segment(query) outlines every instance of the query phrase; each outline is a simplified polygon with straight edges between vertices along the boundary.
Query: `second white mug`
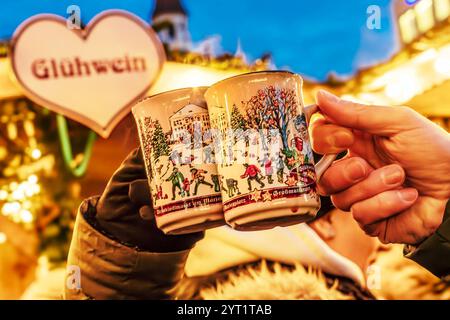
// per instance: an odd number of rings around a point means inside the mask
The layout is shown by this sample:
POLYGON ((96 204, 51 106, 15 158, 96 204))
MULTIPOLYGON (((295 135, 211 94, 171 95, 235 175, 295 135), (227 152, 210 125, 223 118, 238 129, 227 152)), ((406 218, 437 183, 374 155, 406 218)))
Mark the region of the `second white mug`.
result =
POLYGON ((302 79, 299 75, 283 71, 264 71, 245 74, 223 80, 210 87, 205 94, 212 128, 216 133, 216 152, 218 172, 223 184, 222 194, 224 215, 227 223, 237 230, 258 230, 295 224, 313 219, 320 207, 320 198, 316 191, 317 177, 335 160, 335 155, 327 155, 315 166, 309 139, 307 122, 311 114, 316 111, 314 107, 307 108, 303 105, 302 92, 302 79))

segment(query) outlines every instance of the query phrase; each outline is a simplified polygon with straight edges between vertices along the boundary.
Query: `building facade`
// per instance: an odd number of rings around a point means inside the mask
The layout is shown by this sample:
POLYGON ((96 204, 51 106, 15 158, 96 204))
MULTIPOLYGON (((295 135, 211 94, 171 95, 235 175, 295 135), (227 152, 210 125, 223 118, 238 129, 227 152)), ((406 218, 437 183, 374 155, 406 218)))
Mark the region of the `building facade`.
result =
POLYGON ((434 27, 446 21, 450 15, 450 0, 394 0, 393 3, 394 16, 397 27, 399 37, 401 45, 407 45, 411 43, 419 37, 429 31, 434 27))
POLYGON ((188 28, 188 17, 186 11, 179 0, 156 0, 155 9, 152 18, 152 23, 153 27, 157 32, 162 42, 172 50, 179 50, 186 51, 190 49, 191 45, 191 37, 188 28))
POLYGON ((177 140, 182 138, 188 131, 192 135, 194 131, 194 125, 199 125, 203 137, 205 131, 210 129, 210 123, 208 111, 207 109, 193 104, 190 104, 185 106, 179 110, 169 118, 173 140, 177 140))

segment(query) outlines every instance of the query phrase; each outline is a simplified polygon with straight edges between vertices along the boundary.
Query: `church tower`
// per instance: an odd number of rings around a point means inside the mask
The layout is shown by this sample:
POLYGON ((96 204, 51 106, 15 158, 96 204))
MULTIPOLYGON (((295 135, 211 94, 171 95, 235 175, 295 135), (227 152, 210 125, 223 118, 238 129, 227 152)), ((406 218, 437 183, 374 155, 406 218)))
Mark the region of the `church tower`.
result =
POLYGON ((162 42, 168 46, 172 50, 189 50, 191 46, 191 39, 188 27, 187 13, 180 2, 180 0, 156 0, 155 7, 152 18, 153 27, 158 33, 162 42))

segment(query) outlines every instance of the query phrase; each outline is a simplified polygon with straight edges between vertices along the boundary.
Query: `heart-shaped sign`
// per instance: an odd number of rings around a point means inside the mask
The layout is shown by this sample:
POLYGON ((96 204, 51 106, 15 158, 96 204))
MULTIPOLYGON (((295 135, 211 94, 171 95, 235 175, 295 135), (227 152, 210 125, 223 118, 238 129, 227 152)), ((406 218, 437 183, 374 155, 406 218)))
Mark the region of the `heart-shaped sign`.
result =
POLYGON ((111 10, 97 15, 83 30, 69 29, 64 19, 55 15, 37 15, 27 20, 19 26, 13 37, 12 46, 12 65, 16 78, 30 98, 43 106, 77 121, 89 127, 105 138, 109 135, 116 125, 130 110, 132 104, 146 94, 152 82, 156 79, 165 60, 164 48, 152 28, 139 18, 125 11, 111 10))

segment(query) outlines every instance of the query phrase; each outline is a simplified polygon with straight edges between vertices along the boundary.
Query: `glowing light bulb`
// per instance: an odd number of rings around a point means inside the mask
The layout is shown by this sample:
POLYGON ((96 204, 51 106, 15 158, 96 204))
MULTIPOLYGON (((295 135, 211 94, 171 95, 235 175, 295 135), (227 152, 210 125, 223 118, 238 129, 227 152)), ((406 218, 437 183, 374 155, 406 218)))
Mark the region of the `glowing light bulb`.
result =
POLYGON ((29 187, 31 188, 26 189, 24 192, 27 197, 32 197, 35 193, 36 192, 32 189, 34 188, 29 187))
POLYGON ((31 223, 33 220, 33 216, 29 210, 25 210, 25 209, 20 211, 20 218, 22 222, 27 223, 31 223))
POLYGON ((35 148, 36 149, 33 149, 31 153, 31 157, 36 160, 37 159, 39 159, 41 157, 42 153, 39 149, 35 148))
POLYGON ((28 182, 33 183, 33 184, 37 183, 38 179, 38 178, 37 176, 33 174, 32 176, 31 174, 28 178, 28 182))
POLYGON ((2 208, 2 214, 6 215, 11 215, 19 212, 21 208, 21 206, 19 202, 7 202, 9 203, 5 203, 2 208))
POLYGON ((12 194, 12 198, 15 200, 23 200, 25 198, 25 194, 23 190, 22 192, 22 189, 16 189, 12 194))

